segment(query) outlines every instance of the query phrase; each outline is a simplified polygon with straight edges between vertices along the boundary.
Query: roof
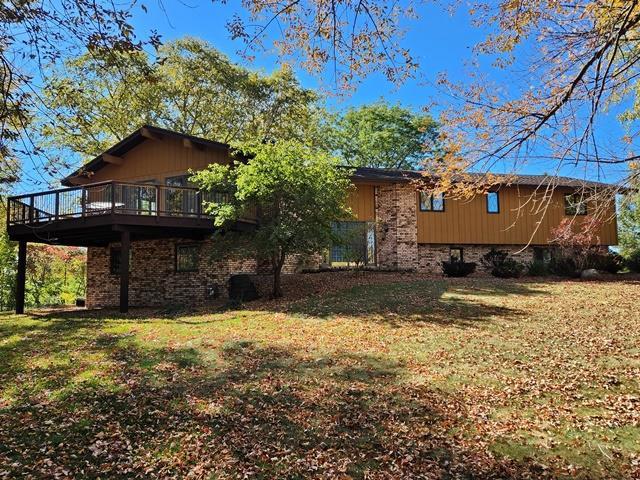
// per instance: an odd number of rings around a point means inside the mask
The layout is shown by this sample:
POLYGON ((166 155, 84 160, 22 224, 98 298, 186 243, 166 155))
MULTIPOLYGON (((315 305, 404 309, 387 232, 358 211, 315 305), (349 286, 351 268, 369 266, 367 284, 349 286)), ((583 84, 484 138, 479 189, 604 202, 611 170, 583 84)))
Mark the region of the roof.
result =
MULTIPOLYGON (((503 178, 503 185, 530 186, 551 185, 557 187, 582 188, 580 187, 601 188, 611 188, 613 185, 606 183, 561 176, 541 175, 527 175, 497 174, 491 173, 491 181, 493 182, 497 179, 503 178)), ((368 182, 377 182, 388 183, 409 182, 422 179, 436 179, 424 172, 412 170, 407 170, 361 167, 356 168, 352 177, 353 181, 368 182)), ((479 181, 484 179, 488 179, 487 174, 471 172, 467 174, 472 180, 479 181)))
MULTIPOLYGON (((103 156, 110 155, 120 157, 153 135, 160 137, 168 137, 191 141, 195 144, 218 149, 229 150, 230 145, 150 125, 144 125, 63 179, 61 183, 66 186, 73 185, 71 179, 82 175, 87 172, 95 172, 109 163, 104 161, 103 156)), ((548 184, 557 187, 581 188, 585 186, 593 188, 612 188, 610 184, 567 177, 562 177, 546 175, 526 175, 492 174, 492 183, 495 183, 495 177, 504 177, 503 185, 536 186, 548 184)), ((354 172, 352 179, 357 182, 388 183, 408 182, 425 178, 425 172, 408 170, 362 167, 357 167, 354 172)), ((482 173, 468 173, 479 182, 487 175, 482 173)))
POLYGON ((109 164, 102 159, 104 155, 122 156, 149 138, 149 135, 156 135, 162 137, 168 137, 191 141, 195 144, 207 147, 228 150, 230 145, 222 143, 162 128, 149 125, 144 125, 111 147, 104 152, 85 164, 63 179, 61 183, 66 186, 72 186, 71 178, 81 176, 86 172, 94 172, 109 164))

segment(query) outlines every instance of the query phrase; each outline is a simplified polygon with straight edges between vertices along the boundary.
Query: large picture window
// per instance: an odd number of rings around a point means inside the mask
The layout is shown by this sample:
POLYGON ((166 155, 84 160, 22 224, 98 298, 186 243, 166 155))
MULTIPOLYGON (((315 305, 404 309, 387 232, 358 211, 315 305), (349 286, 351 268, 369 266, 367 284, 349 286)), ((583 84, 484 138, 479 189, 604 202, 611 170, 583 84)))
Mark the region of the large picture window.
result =
POLYGON ((176 245, 176 272, 193 272, 198 270, 199 246, 197 245, 176 245))
POLYGON ((584 199, 580 194, 575 193, 573 194, 569 194, 564 196, 565 208, 565 214, 573 216, 576 215, 587 215, 587 205, 584 199))
POLYGON ((442 193, 436 194, 430 194, 427 192, 420 191, 420 211, 425 211, 443 212, 445 207, 444 206, 444 196, 442 193))
POLYGON ((333 232, 337 239, 330 251, 330 262, 332 266, 367 265, 375 264, 375 228, 374 223, 370 222, 350 221, 343 221, 332 223, 333 232))

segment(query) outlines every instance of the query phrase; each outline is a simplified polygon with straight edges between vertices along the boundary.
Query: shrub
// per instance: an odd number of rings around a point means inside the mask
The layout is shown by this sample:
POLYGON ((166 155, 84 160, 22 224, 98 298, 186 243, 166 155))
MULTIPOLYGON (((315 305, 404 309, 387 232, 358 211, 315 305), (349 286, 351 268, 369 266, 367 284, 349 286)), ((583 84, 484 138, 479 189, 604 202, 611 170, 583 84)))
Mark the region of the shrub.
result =
POLYGON ((442 265, 443 274, 448 277, 465 277, 469 275, 475 271, 476 267, 476 263, 470 262, 450 261, 452 262, 442 262, 441 267, 442 265))
POLYGON ((562 255, 557 256, 553 257, 548 266, 550 272, 555 275, 576 278, 580 277, 580 270, 578 266, 574 257, 562 255))
POLYGON ((528 264, 527 269, 527 274, 531 276, 545 276, 549 274, 549 269, 546 263, 542 261, 538 260, 534 260, 528 264))
POLYGON ((517 278, 521 276, 525 269, 525 265, 509 257, 508 252, 492 248, 489 252, 482 257, 481 261, 484 267, 491 272, 492 275, 501 278, 517 278))
POLYGON ((590 268, 614 274, 623 269, 624 265, 624 260, 621 256, 611 253, 594 253, 589 255, 586 261, 586 268, 590 268))
POLYGON ((637 251, 632 254, 625 259, 625 266, 631 271, 640 273, 640 251, 637 251))

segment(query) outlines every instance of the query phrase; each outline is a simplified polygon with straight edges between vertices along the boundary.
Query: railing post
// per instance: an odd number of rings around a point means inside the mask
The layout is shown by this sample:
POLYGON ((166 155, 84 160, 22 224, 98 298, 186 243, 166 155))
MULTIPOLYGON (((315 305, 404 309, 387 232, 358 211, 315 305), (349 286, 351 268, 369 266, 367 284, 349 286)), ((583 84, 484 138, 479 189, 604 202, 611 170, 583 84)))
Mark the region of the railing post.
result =
POLYGON ((33 223, 34 211, 34 195, 32 195, 30 196, 29 215, 29 223, 33 223))
POLYGON ((202 208, 202 197, 201 192, 199 189, 196 193, 196 204, 197 218, 199 219, 201 218, 202 208))
POLYGON ((58 191, 56 191, 55 196, 55 215, 54 217, 56 221, 58 220, 59 216, 59 200, 60 200, 58 191))
POLYGON ((160 187, 159 185, 155 185, 156 202, 156 218, 157 220, 160 214, 160 187))
POLYGON ((85 187, 81 187, 81 215, 83 219, 86 217, 86 210, 87 200, 86 189, 85 187))
POLYGON ((115 182, 111 182, 111 214, 114 215, 115 213, 115 205, 116 201, 115 188, 115 182))

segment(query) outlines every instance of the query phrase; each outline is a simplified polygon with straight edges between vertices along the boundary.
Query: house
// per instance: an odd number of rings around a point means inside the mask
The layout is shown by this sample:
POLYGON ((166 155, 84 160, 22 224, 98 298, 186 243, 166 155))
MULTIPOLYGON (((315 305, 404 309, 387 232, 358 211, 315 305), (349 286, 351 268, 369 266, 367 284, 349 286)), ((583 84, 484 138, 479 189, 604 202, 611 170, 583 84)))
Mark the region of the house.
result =
MULTIPOLYGON (((89 308, 115 306, 126 312, 129 305, 148 306, 167 304, 204 304, 223 292, 228 276, 240 272, 253 273, 265 271, 255 257, 214 262, 209 252, 214 225, 202 209, 202 202, 217 194, 199 192, 188 184, 188 171, 201 169, 213 162, 230 162, 228 145, 145 125, 62 181, 66 188, 8 198, 7 223, 10 238, 19 242, 19 264, 17 296, 17 312, 23 312, 26 252, 26 242, 88 246, 86 303, 89 308)), ((552 230, 565 218, 589 218, 590 206, 575 197, 583 182, 568 178, 553 179, 558 184, 545 215, 535 213, 527 201, 538 186, 548 180, 541 176, 520 176, 486 194, 467 200, 458 200, 417 190, 415 180, 423 178, 419 172, 365 168, 358 168, 352 178, 355 187, 349 201, 353 212, 353 220, 336 222, 336 228, 347 229, 363 226, 364 262, 381 268, 440 273, 440 262, 453 258, 475 262, 493 246, 508 250, 523 261, 546 257, 552 230)), ((342 247, 335 246, 326 260, 317 257, 289 259, 286 272, 305 266, 312 268, 325 261, 337 266, 348 260, 342 247)), ((610 218, 596 234, 602 248, 618 243, 614 201, 609 206, 610 218)), ((256 228, 256 212, 249 212, 232 227, 241 231, 256 228)), ((607 188, 604 184, 592 182, 588 188, 607 188)))

